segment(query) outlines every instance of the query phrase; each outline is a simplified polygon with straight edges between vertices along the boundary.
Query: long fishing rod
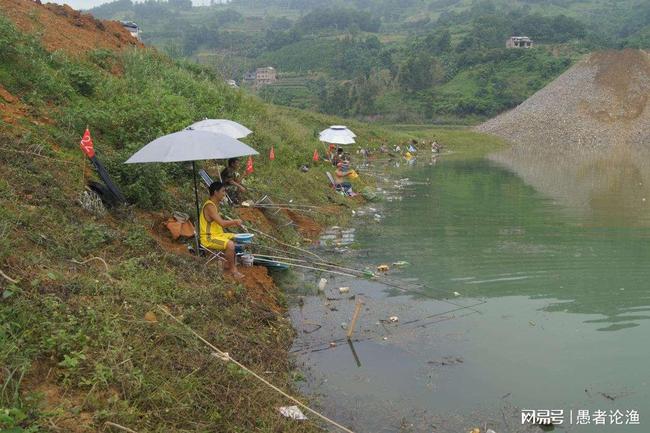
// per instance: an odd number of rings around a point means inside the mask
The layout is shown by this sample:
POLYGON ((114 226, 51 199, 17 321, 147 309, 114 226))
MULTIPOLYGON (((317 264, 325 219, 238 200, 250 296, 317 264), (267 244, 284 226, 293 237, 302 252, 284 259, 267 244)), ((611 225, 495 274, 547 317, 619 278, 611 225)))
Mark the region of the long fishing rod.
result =
POLYGON ((331 268, 335 268, 341 271, 345 271, 348 273, 354 272, 361 276, 372 277, 376 275, 371 272, 364 270, 359 270, 357 269, 340 266, 339 265, 326 262, 316 262, 303 259, 292 258, 262 254, 258 254, 258 255, 270 258, 284 260, 289 260, 299 262, 306 263, 317 266, 326 266, 331 268))
MULTIPOLYGON (((325 266, 339 270, 341 275, 351 276, 354 278, 370 278, 371 280, 386 286, 397 289, 405 293, 415 293, 428 298, 437 300, 458 307, 465 307, 464 305, 445 299, 441 299, 431 295, 431 294, 412 286, 406 287, 398 282, 376 274, 366 270, 362 270, 341 266, 337 264, 323 260, 321 262, 317 262, 303 258, 301 259, 276 256, 262 255, 259 256, 271 257, 311 264, 312 270, 330 271, 317 266, 325 266)), ((440 289, 433 288, 419 283, 419 287, 444 295, 448 295, 449 293, 440 289)))
POLYGON ((248 226, 248 229, 254 232, 273 240, 281 245, 297 250, 310 255, 319 259, 319 260, 323 260, 320 256, 312 252, 302 248, 283 242, 276 238, 270 235, 252 227, 248 226))
MULTIPOLYGON (((290 258, 270 255, 258 254, 259 257, 264 257, 282 260, 287 260, 293 262, 308 263, 315 266, 298 265, 295 263, 291 263, 276 261, 280 263, 317 271, 333 273, 340 275, 356 278, 368 278, 377 283, 393 288, 397 289, 404 293, 415 293, 427 298, 432 299, 452 305, 461 308, 473 308, 442 298, 438 298, 425 291, 421 290, 416 287, 406 287, 396 282, 375 274, 370 271, 344 267, 335 264, 324 262, 316 262, 303 259, 290 258), (329 269, 325 269, 317 266, 327 266, 332 268, 339 269, 339 271, 333 271, 329 269), (353 271, 357 274, 352 274, 353 271)), ((448 292, 421 284, 418 286, 443 295, 448 295, 448 292)), ((472 310, 474 311, 480 314, 479 310, 472 310)))
MULTIPOLYGON (((274 237, 251 227, 247 227, 252 231, 267 237, 282 245, 292 248, 317 258, 321 262, 312 262, 313 266, 298 265, 294 263, 282 262, 278 263, 312 270, 331 273, 356 278, 360 278, 364 271, 351 268, 347 268, 347 272, 336 271, 315 267, 320 263, 326 266, 344 268, 334 264, 329 264, 320 256, 308 250, 291 245, 283 242, 274 237), (349 273, 351 272, 357 272, 357 275, 349 273)), ((428 298, 433 299, 459 307, 466 307, 460 304, 450 301, 447 299, 440 299, 435 297, 430 294, 415 288, 407 288, 394 282, 386 281, 379 279, 373 279, 382 284, 399 290, 406 293, 416 293, 428 298)), ((442 291, 425 285, 420 285, 420 287, 442 294, 442 291)), ((480 313, 477 309, 473 311, 480 313)))
POLYGON ((269 209, 278 210, 286 210, 296 212, 303 212, 316 213, 319 211, 316 209, 296 207, 290 207, 279 205, 252 205, 244 207, 245 208, 269 209))
MULTIPOLYGON (((295 263, 288 262, 276 260, 274 260, 275 263, 282 264, 288 266, 292 266, 300 268, 307 269, 315 271, 335 274, 345 276, 356 278, 357 276, 352 274, 340 272, 338 271, 326 269, 303 265, 295 263)), ((263 257, 257 256, 253 253, 253 257, 259 257, 263 259, 263 257)))
MULTIPOLYGON (((457 317, 443 317, 438 320, 432 320, 426 323, 420 323, 425 320, 434 318, 440 316, 444 316, 467 308, 458 308, 438 313, 404 323, 409 325, 416 324, 416 326, 402 327, 398 328, 398 331, 390 334, 393 337, 402 335, 406 332, 413 331, 418 328, 422 328, 456 318, 457 317)), ((332 348, 331 342, 338 344, 347 341, 347 338, 338 338, 340 339, 329 340, 325 343, 320 343, 313 345, 306 344, 290 350, 289 353, 302 353, 324 351, 332 348)), ((370 336, 368 337, 355 338, 354 342, 361 342, 374 340, 380 337, 378 336, 370 336)), ((478 302, 468 307, 475 307, 486 303, 486 301, 478 302)), ((473 314, 477 311, 475 309, 474 312, 461 315, 460 318, 473 314)))
POLYGON ((271 206, 287 207, 304 208, 317 209, 321 209, 324 207, 322 206, 316 206, 299 204, 289 203, 268 203, 261 202, 257 203, 254 203, 250 205, 241 204, 236 207, 245 207, 264 206, 268 206, 273 207, 271 206))

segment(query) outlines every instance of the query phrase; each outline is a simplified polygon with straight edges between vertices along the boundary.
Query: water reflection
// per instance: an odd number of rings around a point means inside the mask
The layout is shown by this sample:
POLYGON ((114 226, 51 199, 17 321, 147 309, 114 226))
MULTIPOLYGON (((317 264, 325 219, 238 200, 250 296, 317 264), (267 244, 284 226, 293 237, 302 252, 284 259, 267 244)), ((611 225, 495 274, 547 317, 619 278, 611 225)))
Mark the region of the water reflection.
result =
MULTIPOLYGON (((323 295, 309 298, 290 312, 300 334, 293 348, 307 378, 302 391, 317 395, 326 413, 335 416, 359 432, 432 431, 468 431, 479 425, 499 431, 530 431, 519 422, 520 408, 597 409, 638 409, 643 417, 650 413, 650 383, 641 375, 650 352, 645 344, 649 329, 650 305, 646 266, 650 258, 649 227, 639 187, 645 185, 644 169, 633 157, 622 159, 631 165, 626 168, 595 156, 588 164, 580 165, 556 154, 548 166, 518 165, 512 155, 497 160, 440 160, 436 165, 402 168, 409 179, 403 186, 388 180, 389 194, 404 194, 401 202, 385 200, 360 216, 355 237, 357 267, 408 262, 409 266, 391 268, 388 277, 419 289, 410 293, 382 286, 375 281, 332 276, 323 295), (354 353, 342 342, 358 295, 366 302, 355 333, 354 353), (350 286, 350 296, 339 294, 337 287, 350 286), (378 224, 372 220, 374 211, 384 216, 378 224), (399 316, 399 323, 386 323, 386 317, 399 316), (602 395, 625 395, 613 402, 602 395), (451 303, 473 307, 458 310, 451 303)), ((608 426, 607 432, 640 432, 647 428, 608 426)), ((600 426, 579 426, 583 433, 601 432, 600 426)))
POLYGON ((379 227, 363 227, 361 244, 373 252, 379 261, 405 260, 413 264, 408 273, 417 276, 423 285, 431 288, 431 295, 440 296, 456 291, 470 297, 500 297, 518 295, 554 299, 544 309, 583 314, 600 314, 604 318, 592 322, 601 330, 612 331, 634 326, 649 317, 638 313, 637 308, 650 305, 646 266, 650 259, 650 219, 647 206, 650 193, 645 187, 648 170, 638 157, 607 157, 596 155, 582 165, 562 154, 525 156, 515 149, 493 157, 493 161, 446 161, 435 166, 411 170, 409 175, 415 198, 385 205, 386 220, 379 227))
POLYGON ((588 220, 588 224, 603 226, 650 226, 650 152, 637 146, 621 144, 605 151, 580 149, 571 151, 551 152, 542 148, 531 149, 527 146, 515 146, 490 158, 517 174, 520 178, 543 194, 556 200, 564 206, 577 211, 588 220))

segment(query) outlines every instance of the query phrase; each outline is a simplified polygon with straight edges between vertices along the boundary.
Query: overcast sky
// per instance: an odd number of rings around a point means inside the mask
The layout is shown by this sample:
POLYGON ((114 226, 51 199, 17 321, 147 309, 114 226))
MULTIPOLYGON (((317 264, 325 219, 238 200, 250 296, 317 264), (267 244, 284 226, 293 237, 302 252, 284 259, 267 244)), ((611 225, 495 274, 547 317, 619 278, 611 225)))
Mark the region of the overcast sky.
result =
MULTIPOLYGON (((114 0, 42 0, 43 3, 52 2, 60 4, 67 4, 76 9, 89 9, 100 4, 112 2, 114 0)), ((209 0, 193 0, 194 5, 209 5, 209 0)))

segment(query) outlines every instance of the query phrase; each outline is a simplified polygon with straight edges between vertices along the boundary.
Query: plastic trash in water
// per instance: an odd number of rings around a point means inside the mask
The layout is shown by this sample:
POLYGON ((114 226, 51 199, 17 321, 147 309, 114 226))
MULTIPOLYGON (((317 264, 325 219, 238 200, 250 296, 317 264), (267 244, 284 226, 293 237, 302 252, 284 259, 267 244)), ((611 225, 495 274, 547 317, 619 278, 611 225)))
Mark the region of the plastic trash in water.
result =
POLYGON ((409 265, 409 262, 405 261, 398 261, 393 263, 392 262, 393 266, 400 267, 404 267, 409 265))
POLYGON ((461 294, 459 292, 455 291, 453 292, 454 296, 461 296, 461 294))
POLYGON ((296 420, 307 420, 307 418, 303 413, 298 407, 294 405, 295 406, 289 406, 281 407, 280 406, 279 411, 283 416, 296 420))
POLYGON ((320 291, 323 291, 325 288, 327 283, 327 279, 325 278, 321 278, 318 284, 318 287, 320 291))
POLYGON ((341 287, 338 289, 341 294, 348 293, 350 290, 350 288, 348 287, 341 287))
POLYGON ((377 266, 377 271, 381 272, 385 272, 389 271, 389 266, 385 264, 382 264, 377 266))
POLYGON ((390 321, 388 322, 395 323, 399 322, 399 320, 398 316, 390 316, 388 320, 390 321))

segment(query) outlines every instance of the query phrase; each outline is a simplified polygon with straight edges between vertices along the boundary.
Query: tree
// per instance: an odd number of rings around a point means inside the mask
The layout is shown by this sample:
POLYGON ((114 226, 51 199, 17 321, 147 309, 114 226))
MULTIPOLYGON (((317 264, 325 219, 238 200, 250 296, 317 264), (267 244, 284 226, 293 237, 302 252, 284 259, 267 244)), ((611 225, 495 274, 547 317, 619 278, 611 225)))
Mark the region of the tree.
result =
POLYGON ((442 82, 445 76, 444 69, 441 63, 437 61, 434 57, 428 54, 416 55, 418 54, 412 54, 403 65, 399 73, 399 82, 403 89, 411 92, 415 92, 426 89, 433 84, 442 82))

